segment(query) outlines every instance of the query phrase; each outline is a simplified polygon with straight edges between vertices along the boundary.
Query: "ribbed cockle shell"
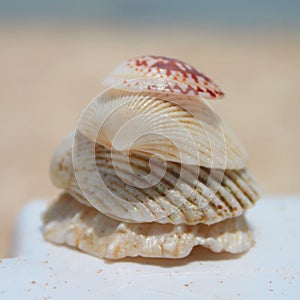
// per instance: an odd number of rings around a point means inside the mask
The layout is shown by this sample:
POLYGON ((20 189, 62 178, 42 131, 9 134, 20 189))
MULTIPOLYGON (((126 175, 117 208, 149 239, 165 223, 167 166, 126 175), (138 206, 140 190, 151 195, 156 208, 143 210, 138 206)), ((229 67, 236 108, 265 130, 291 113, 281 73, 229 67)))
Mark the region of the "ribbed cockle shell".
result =
POLYGON ((117 151, 112 151, 98 144, 94 145, 88 138, 78 133, 75 142, 76 151, 73 151, 73 163, 70 158, 72 151, 72 135, 68 136, 56 152, 51 163, 51 178, 55 185, 66 190, 81 202, 94 207, 101 212, 115 219, 130 222, 151 222, 179 224, 195 224, 199 223, 210 224, 241 215, 244 211, 253 206, 258 198, 259 191, 254 179, 248 169, 234 170, 213 170, 196 166, 185 165, 169 162, 164 166, 159 158, 150 160, 148 156, 137 154, 132 154, 128 157, 117 151), (151 177, 147 176, 151 171, 151 177), (75 175, 73 165, 76 170, 75 175))
POLYGON ((168 161, 220 169, 240 169, 245 167, 248 156, 244 148, 231 131, 221 123, 218 117, 203 100, 195 101, 191 98, 173 95, 146 93, 138 93, 111 89, 97 97, 89 104, 81 116, 77 129, 91 140, 111 149, 127 153, 139 152, 159 156, 168 161))
POLYGON ((223 97, 224 93, 220 89, 210 78, 200 71, 188 64, 179 60, 161 56, 142 56, 136 58, 130 59, 120 64, 103 80, 103 84, 109 87, 118 86, 118 88, 125 89, 131 91, 138 91, 172 93, 179 94, 185 96, 194 96, 207 99, 214 99, 223 97))

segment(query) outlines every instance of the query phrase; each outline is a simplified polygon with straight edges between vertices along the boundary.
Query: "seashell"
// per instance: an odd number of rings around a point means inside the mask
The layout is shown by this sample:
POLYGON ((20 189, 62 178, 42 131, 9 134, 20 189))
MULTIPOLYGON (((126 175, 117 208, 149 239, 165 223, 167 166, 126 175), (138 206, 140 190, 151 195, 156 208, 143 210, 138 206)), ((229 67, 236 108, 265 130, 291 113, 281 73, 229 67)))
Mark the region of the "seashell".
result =
POLYGON ((195 101, 189 97, 181 98, 183 96, 147 93, 136 93, 111 89, 93 100, 83 113, 79 121, 77 129, 91 140, 108 148, 124 152, 135 152, 159 155, 165 160, 211 168, 228 169, 240 169, 245 167, 248 156, 244 148, 229 129, 223 125, 204 100, 195 101))
POLYGON ((58 244, 65 244, 69 246, 77 248, 83 251, 100 258, 113 259, 119 259, 128 256, 160 257, 169 258, 181 258, 187 256, 195 246, 200 246, 205 247, 215 252, 220 252, 224 251, 232 253, 239 253, 247 251, 254 244, 253 233, 249 228, 243 216, 231 219, 209 226, 201 224, 195 225, 178 225, 151 223, 144 223, 138 224, 119 222, 104 215, 95 209, 76 202, 69 194, 63 194, 48 208, 43 217, 45 225, 43 231, 44 237, 51 242, 58 244))
POLYGON ((210 78, 184 62, 159 56, 142 56, 125 62, 112 71, 103 83, 111 87, 95 98, 82 113, 76 128, 60 145, 51 160, 50 171, 51 181, 65 192, 43 213, 44 237, 51 242, 69 245, 101 258, 116 259, 133 256, 180 258, 188 255, 194 247, 200 245, 216 252, 240 253, 246 251, 254 244, 253 235, 244 218, 245 211, 253 206, 259 198, 259 187, 246 165, 247 153, 231 131, 223 125, 206 100, 223 97, 223 93, 210 78))
POLYGON ((216 84, 208 77, 200 71, 188 64, 184 62, 174 59, 161 56, 142 56, 136 58, 130 59, 117 66, 103 81, 103 85, 110 87, 117 86, 121 89, 132 91, 138 91, 171 93, 208 99, 222 98, 224 94, 216 84))
POLYGON ((66 190, 82 203, 90 205, 111 218, 128 222, 150 222, 178 224, 195 224, 200 223, 213 224, 223 220, 241 215, 246 210, 252 207, 258 199, 259 191, 257 184, 248 169, 232 170, 214 170, 196 166, 186 165, 171 162, 167 162, 165 168, 160 159, 150 160, 149 156, 133 153, 129 157, 129 165, 125 155, 117 151, 113 151, 98 144, 94 145, 90 140, 78 132, 74 144, 77 150, 73 152, 73 161, 69 159, 72 146, 72 135, 69 135, 56 152, 51 163, 51 178, 55 185, 66 190), (152 175, 151 179, 146 176, 150 171, 152 175), (77 170, 74 175, 73 164, 77 170), (137 172, 139 176, 134 176, 137 172))

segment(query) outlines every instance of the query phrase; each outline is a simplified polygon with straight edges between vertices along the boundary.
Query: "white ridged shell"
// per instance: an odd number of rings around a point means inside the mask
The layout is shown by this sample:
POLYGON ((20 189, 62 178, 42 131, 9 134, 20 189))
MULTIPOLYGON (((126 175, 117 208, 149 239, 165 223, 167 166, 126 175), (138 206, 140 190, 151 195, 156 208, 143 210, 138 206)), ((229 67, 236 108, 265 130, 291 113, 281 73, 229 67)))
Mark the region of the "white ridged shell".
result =
POLYGON ((135 93, 111 89, 96 97, 81 115, 77 128, 80 132, 92 140, 108 148, 125 152, 138 152, 159 155, 165 160, 211 168, 228 169, 240 169, 245 167, 248 156, 244 148, 237 140, 230 130, 222 125, 218 117, 212 111, 204 100, 195 101, 191 98, 173 95, 146 93, 135 93))
POLYGON ((248 250, 254 244, 253 235, 246 222, 243 216, 231 219, 209 226, 200 224, 192 226, 149 223, 133 224, 120 222, 107 217, 93 208, 81 204, 76 201, 68 194, 64 194, 48 208, 43 217, 44 223, 44 237, 50 241, 59 244, 65 244, 76 248, 100 258, 113 259, 119 259, 128 256, 160 257, 169 258, 181 258, 187 256, 195 246, 199 245, 210 249, 215 252, 219 252, 224 251, 232 253, 240 253, 248 250))

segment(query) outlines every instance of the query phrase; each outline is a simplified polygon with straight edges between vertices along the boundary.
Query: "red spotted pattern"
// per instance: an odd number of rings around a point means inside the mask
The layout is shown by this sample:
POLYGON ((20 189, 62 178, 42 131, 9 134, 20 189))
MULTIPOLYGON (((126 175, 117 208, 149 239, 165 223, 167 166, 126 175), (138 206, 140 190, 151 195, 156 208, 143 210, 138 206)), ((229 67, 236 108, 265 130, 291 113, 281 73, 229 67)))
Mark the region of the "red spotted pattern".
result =
POLYGON ((149 85, 145 87, 145 81, 144 83, 131 77, 133 80, 125 80, 122 82, 130 88, 134 87, 138 88, 139 85, 143 85, 142 89, 153 90, 163 92, 179 93, 193 96, 197 96, 210 99, 222 98, 224 94, 220 89, 209 77, 190 65, 181 61, 161 56, 142 56, 140 57, 128 60, 126 66, 130 68, 131 72, 136 74, 137 78, 142 77, 150 77, 156 79, 166 79, 171 80, 164 85, 158 84, 150 81, 149 85))

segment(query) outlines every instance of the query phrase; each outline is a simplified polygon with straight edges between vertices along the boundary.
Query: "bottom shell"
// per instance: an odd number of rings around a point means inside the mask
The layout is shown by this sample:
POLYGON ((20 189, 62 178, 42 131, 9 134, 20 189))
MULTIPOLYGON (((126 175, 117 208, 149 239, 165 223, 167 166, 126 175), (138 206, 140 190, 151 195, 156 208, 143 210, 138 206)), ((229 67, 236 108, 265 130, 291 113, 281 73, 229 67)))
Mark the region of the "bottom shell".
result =
POLYGON ((76 201, 73 197, 68 194, 62 194, 51 204, 43 215, 44 227, 44 237, 50 241, 59 244, 65 244, 79 249, 90 254, 100 258, 113 259, 119 259, 128 256, 158 257, 171 258, 181 258, 187 256, 192 251, 193 247, 199 245, 210 249, 215 252, 220 252, 224 251, 232 253, 239 253, 249 250, 254 243, 253 234, 246 222, 244 216, 241 216, 223 221, 210 226, 201 224, 193 225, 179 225, 152 223, 127 223, 114 220, 104 215, 95 209, 82 204, 76 201))

